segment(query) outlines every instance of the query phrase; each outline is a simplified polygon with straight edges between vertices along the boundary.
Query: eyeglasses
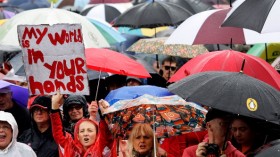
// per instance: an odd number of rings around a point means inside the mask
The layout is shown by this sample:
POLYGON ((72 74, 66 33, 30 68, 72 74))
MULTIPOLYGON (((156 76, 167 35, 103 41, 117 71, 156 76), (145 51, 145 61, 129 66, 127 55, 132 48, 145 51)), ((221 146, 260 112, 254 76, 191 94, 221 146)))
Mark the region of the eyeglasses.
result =
POLYGON ((169 70, 174 71, 176 70, 176 67, 172 66, 164 66, 165 70, 169 70))
POLYGON ((33 110, 34 113, 37 112, 35 113, 40 112, 48 112, 47 109, 42 108, 38 107, 35 107, 33 110))
POLYGON ((69 110, 69 111, 73 111, 75 109, 76 110, 80 110, 82 107, 82 105, 74 105, 70 107, 69 110))

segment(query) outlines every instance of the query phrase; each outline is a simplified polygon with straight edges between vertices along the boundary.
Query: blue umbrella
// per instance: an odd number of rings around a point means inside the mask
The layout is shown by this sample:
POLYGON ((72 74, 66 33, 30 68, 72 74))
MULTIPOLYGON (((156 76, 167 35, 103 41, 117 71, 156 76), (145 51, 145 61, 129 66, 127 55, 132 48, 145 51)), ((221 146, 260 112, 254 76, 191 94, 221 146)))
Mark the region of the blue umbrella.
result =
POLYGON ((25 107, 27 106, 28 98, 29 98, 28 89, 20 86, 18 86, 14 84, 1 80, 0 81, 0 89, 7 87, 10 87, 13 93, 12 94, 12 99, 18 103, 19 104, 25 107))
POLYGON ((174 95, 165 88, 155 86, 147 85, 142 85, 140 86, 128 86, 122 87, 112 91, 106 96, 105 100, 111 105, 120 100, 133 99, 134 99, 141 96, 145 94, 149 94, 149 95, 161 97, 162 96, 167 96, 174 95))

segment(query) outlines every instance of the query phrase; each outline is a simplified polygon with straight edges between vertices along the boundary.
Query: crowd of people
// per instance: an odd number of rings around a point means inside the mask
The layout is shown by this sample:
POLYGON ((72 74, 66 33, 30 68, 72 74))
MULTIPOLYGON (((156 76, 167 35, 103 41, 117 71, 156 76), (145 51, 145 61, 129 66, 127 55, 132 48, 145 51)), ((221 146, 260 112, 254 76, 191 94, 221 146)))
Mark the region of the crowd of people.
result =
POLYGON ((104 99, 109 92, 115 89, 125 86, 131 86, 152 85, 166 87, 170 84, 168 81, 178 68, 178 64, 175 57, 165 57, 159 66, 155 61, 154 70, 158 72, 159 79, 155 80, 156 77, 146 79, 142 79, 134 77, 118 75, 113 75, 100 80, 99 91, 96 96, 97 80, 89 80, 90 90, 90 95, 61 95, 58 89, 57 94, 52 96, 44 95, 38 95, 30 97, 29 103, 27 109, 12 99, 13 92, 10 87, 1 88, 0 91, 0 156, 15 156, 62 157, 146 157, 154 156, 163 157, 200 157, 211 156, 232 157, 253 156, 260 146, 279 137, 275 134, 271 135, 263 131, 255 121, 247 117, 233 115, 229 113, 214 109, 210 109, 206 115, 205 126, 205 130, 184 134, 163 139, 154 138, 154 132, 150 124, 146 123, 139 123, 133 126, 128 139, 116 139, 112 134, 105 120, 106 115, 102 115, 102 111, 108 107, 108 103, 104 103, 104 99))

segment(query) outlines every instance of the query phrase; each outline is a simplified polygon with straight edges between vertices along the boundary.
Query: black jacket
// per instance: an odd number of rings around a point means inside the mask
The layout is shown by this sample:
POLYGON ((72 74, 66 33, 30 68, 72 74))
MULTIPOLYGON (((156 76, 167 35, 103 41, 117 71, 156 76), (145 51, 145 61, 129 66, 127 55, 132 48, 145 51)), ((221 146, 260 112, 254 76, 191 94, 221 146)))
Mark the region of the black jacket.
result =
POLYGON ((59 157, 58 146, 55 142, 52 135, 52 130, 50 126, 45 132, 41 133, 37 128, 36 124, 33 124, 31 128, 23 132, 23 134, 19 137, 18 141, 26 144, 32 147, 32 148, 37 155, 39 157, 59 157))

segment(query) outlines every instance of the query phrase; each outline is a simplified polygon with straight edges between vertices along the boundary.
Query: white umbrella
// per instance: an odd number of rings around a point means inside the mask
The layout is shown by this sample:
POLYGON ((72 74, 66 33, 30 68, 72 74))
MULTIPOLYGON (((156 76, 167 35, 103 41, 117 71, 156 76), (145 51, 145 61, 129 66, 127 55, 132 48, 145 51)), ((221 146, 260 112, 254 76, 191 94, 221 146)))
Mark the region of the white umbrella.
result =
POLYGON ((260 34, 256 32, 251 30, 233 27, 220 27, 223 21, 230 9, 216 9, 214 10, 205 11, 194 15, 184 21, 171 35, 167 40, 165 44, 186 44, 190 45, 197 44, 250 44, 263 43, 280 42, 280 33, 274 33, 260 34))
POLYGON ((27 11, 22 12, 16 15, 12 18, 0 26, 0 44, 4 45, 19 46, 17 30, 17 26, 26 24, 29 25, 34 25, 47 24, 51 25, 60 23, 77 24, 82 24, 82 31, 85 48, 92 48, 109 47, 109 44, 96 27, 92 24, 84 17, 80 15, 66 10, 53 8, 42 8, 40 9, 35 9, 27 11))

